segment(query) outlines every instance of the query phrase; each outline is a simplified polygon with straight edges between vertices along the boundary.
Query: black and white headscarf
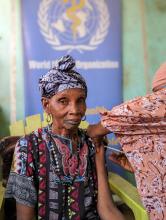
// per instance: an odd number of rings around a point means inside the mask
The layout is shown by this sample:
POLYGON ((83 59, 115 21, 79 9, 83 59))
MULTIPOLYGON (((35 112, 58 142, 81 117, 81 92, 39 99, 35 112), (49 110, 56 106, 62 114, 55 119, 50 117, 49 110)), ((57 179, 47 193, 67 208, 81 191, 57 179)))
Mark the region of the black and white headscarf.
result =
POLYGON ((42 97, 45 97, 50 98, 56 94, 57 93, 67 89, 74 88, 80 88, 85 90, 86 96, 87 94, 87 86, 85 81, 83 77, 77 72, 73 69, 75 66, 75 61, 70 55, 66 55, 59 60, 57 66, 56 66, 49 70, 49 72, 39 78, 39 89, 42 97))

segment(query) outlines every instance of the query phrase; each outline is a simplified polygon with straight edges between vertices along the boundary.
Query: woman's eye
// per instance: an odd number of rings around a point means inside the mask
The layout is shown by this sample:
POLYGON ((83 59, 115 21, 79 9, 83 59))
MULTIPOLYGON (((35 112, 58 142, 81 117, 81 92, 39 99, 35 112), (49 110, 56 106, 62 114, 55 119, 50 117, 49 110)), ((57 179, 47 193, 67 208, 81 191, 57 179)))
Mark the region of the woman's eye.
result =
POLYGON ((83 103, 85 103, 85 98, 81 98, 77 101, 82 104, 83 103))
POLYGON ((61 99, 57 101, 61 104, 62 104, 66 105, 68 102, 66 99, 61 99))

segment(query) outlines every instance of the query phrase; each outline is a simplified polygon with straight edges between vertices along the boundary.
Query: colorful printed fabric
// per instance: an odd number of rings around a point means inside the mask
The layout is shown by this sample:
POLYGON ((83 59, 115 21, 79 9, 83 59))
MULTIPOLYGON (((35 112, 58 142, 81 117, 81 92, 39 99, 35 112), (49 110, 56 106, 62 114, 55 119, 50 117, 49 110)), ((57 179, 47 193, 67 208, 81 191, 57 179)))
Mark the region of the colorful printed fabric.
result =
POLYGON ((38 219, 46 220, 77 220, 90 219, 95 220, 99 219, 97 212, 97 184, 94 156, 95 154, 94 147, 89 139, 82 130, 79 130, 80 141, 77 152, 73 152, 70 139, 65 138, 61 136, 55 135, 53 138, 48 126, 20 139, 16 145, 11 173, 9 179, 6 192, 6 198, 14 197, 17 202, 32 207, 37 207, 37 213, 38 219))
POLYGON ((87 94, 87 86, 85 81, 83 77, 77 72, 73 69, 75 66, 75 62, 73 58, 69 55, 62 57, 58 62, 57 66, 56 66, 49 70, 50 71, 46 74, 41 76, 39 80, 39 89, 42 97, 45 97, 50 98, 57 93, 62 91, 66 89, 75 88, 80 88, 85 90, 86 96, 87 94))
POLYGON ((124 151, 134 170, 138 190, 143 203, 145 207, 149 214, 151 220, 166 220, 166 89, 163 89, 155 93, 150 94, 144 97, 139 97, 133 100, 120 105, 115 107, 110 111, 102 112, 102 122, 103 126, 107 128, 111 131, 115 133, 119 140, 123 150, 124 151))

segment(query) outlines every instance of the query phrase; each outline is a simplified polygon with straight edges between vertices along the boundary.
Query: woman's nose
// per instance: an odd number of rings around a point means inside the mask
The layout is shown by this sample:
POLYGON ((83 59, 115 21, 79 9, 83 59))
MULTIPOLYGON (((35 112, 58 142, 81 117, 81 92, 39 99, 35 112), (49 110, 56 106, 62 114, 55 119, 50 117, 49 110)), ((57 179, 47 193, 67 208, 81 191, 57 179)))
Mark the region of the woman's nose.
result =
POLYGON ((71 103, 70 108, 70 113, 76 114, 80 113, 80 109, 78 104, 76 103, 71 103))

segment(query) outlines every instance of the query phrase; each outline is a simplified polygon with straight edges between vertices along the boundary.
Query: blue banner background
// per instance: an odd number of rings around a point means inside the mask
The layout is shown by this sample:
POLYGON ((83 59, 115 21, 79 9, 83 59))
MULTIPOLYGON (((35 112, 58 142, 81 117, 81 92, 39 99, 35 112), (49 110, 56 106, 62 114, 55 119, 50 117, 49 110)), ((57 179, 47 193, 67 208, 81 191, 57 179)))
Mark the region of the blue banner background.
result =
MULTIPOLYGON (((43 112, 42 110, 38 88, 38 79, 40 75, 46 73, 49 68, 43 68, 39 67, 31 68, 29 64, 31 60, 39 62, 56 60, 60 57, 68 53, 70 53, 76 60, 93 62, 94 61, 102 61, 109 60, 113 61, 118 62, 118 68, 105 68, 83 69, 81 68, 77 70, 85 77, 89 89, 88 94, 87 104, 88 108, 94 108, 97 106, 102 106, 109 108, 122 102, 122 79, 121 56, 121 0, 110 0, 105 2, 109 11, 110 20, 110 24, 108 32, 104 40, 95 50, 87 51, 80 52, 76 50, 68 51, 67 50, 61 51, 56 50, 52 48, 50 44, 46 42, 46 41, 41 33, 40 28, 38 23, 38 19, 39 7, 42 1, 36 0, 38 1, 28 0, 30 1, 23 0, 22 3, 23 32, 24 48, 24 56, 25 68, 24 72, 25 84, 25 116, 43 112)), ((91 122, 95 122, 97 120, 97 116, 90 117, 89 115, 88 120, 91 122)), ((90 2, 96 2, 91 0, 90 2)))

